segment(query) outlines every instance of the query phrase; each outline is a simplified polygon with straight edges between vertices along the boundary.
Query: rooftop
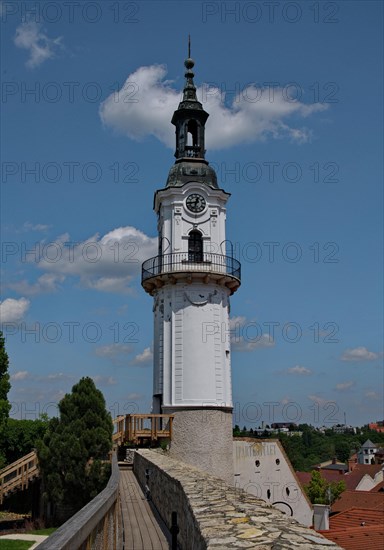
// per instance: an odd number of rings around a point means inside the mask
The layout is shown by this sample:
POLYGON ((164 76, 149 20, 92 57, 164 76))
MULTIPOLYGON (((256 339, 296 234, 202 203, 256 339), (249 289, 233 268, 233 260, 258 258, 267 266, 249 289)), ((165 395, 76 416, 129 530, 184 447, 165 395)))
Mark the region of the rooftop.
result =
POLYGON ((352 508, 353 507, 363 508, 366 510, 377 510, 384 511, 384 494, 380 492, 362 491, 351 491, 347 490, 342 493, 340 497, 332 506, 332 512, 343 512, 352 508))

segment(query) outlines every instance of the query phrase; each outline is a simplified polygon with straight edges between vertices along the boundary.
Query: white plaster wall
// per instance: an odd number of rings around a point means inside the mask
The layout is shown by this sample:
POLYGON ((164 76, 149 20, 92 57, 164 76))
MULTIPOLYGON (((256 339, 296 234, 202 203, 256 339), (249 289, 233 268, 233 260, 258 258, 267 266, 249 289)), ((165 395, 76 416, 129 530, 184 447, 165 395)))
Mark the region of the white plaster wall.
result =
POLYGON ((232 407, 231 375, 228 308, 229 289, 213 284, 179 284, 167 285, 157 291, 155 302, 154 394, 163 394, 163 406, 203 406, 232 407))
POLYGON ((221 190, 214 190, 206 186, 191 182, 180 188, 169 188, 158 192, 156 209, 160 215, 160 225, 159 230, 162 234, 163 240, 163 253, 185 252, 188 248, 188 233, 195 228, 203 233, 204 251, 219 254, 225 254, 225 245, 220 246, 226 239, 225 230, 226 212, 225 205, 229 196, 221 190), (185 199, 192 193, 197 193, 205 197, 207 207, 203 212, 198 214, 191 213, 185 206, 185 199))
POLYGON ((362 478, 359 483, 356 487, 355 490, 364 491, 369 491, 372 489, 381 482, 383 481, 383 470, 382 470, 376 474, 373 479, 369 474, 365 474, 362 478))
POLYGON ((260 498, 266 502, 273 505, 306 526, 311 526, 313 514, 312 507, 306 497, 278 440, 253 440, 233 440, 234 466, 234 477, 236 486, 260 498), (279 464, 275 463, 278 459, 279 464))

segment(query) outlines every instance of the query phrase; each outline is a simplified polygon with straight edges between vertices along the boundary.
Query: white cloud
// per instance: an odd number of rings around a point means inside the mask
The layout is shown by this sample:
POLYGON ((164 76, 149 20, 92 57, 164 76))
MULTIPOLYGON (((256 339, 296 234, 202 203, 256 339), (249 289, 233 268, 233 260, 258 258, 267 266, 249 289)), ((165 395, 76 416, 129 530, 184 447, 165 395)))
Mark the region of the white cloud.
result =
POLYGON ((26 63, 26 67, 33 68, 37 67, 47 60, 55 57, 57 51, 61 46, 62 37, 58 37, 53 39, 49 38, 41 29, 41 25, 34 21, 29 21, 27 20, 20 24, 16 29, 16 33, 14 38, 14 42, 17 47, 28 50, 29 57, 26 63))
POLYGON ((12 288, 20 290, 25 289, 25 293, 33 294, 38 292, 55 290, 58 283, 62 283, 67 276, 79 276, 81 286, 92 289, 107 292, 130 293, 131 289, 130 285, 133 278, 140 274, 141 262, 157 254, 157 238, 151 238, 136 228, 128 226, 115 229, 101 237, 97 234, 81 242, 71 242, 69 234, 63 234, 54 241, 50 243, 43 241, 35 248, 38 256, 37 266, 48 273, 38 279, 37 283, 29 284, 24 281, 17 283, 12 283, 12 288))
POLYGON ((126 397, 126 399, 134 401, 138 401, 143 399, 145 397, 144 395, 139 393, 131 392, 126 397))
MULTIPOLYGON (((290 99, 281 88, 274 89, 272 96, 270 88, 259 88, 250 84, 239 92, 228 106, 225 102, 225 94, 218 87, 205 85, 197 90, 197 95, 206 111, 211 115, 207 122, 207 138, 206 142, 211 149, 221 149, 268 138, 288 138, 297 142, 309 141, 311 132, 306 127, 293 127, 285 121, 290 117, 305 118, 315 112, 325 110, 327 105, 318 103, 309 105, 290 99)), ((100 105, 100 117, 104 124, 135 140, 141 140, 148 136, 154 136, 167 146, 173 148, 175 144, 174 139, 174 130, 169 122, 181 98, 181 92, 172 88, 170 81, 164 80, 167 72, 164 65, 142 66, 128 76, 121 90, 113 93, 100 105)))
POLYGON ((289 374, 294 375, 304 375, 304 376, 312 374, 312 371, 309 369, 302 366, 296 365, 296 366, 289 368, 288 368, 286 372, 289 374))
POLYGON ((145 348, 143 352, 135 356, 131 363, 133 365, 144 366, 148 366, 152 363, 153 359, 153 353, 149 347, 145 348))
POLYGON ((238 316, 230 318, 229 325, 231 346, 233 351, 246 352, 251 352, 258 348, 274 347, 275 343, 271 335, 266 333, 262 333, 261 326, 256 322, 247 320, 247 318, 243 316, 238 316))
POLYGON ((378 400, 382 398, 378 392, 371 390, 365 392, 365 397, 369 398, 371 400, 378 400))
POLYGON ((26 371, 18 371, 10 375, 10 380, 13 381, 21 381, 26 379, 29 378, 29 374, 28 371, 24 370, 26 371))
POLYGON ((96 375, 91 377, 92 378, 96 385, 103 386, 107 386, 114 385, 118 382, 111 376, 106 376, 96 375))
POLYGON ((23 297, 19 299, 15 299, 9 298, 5 300, 0 303, 0 323, 13 322, 18 322, 22 320, 28 309, 30 305, 30 301, 23 297))
POLYGON ((319 406, 323 406, 329 403, 330 401, 320 396, 313 394, 307 396, 309 400, 319 405, 319 406))
POLYGON ((95 353, 98 357, 106 358, 114 364, 119 365, 127 363, 127 355, 131 353, 133 349, 131 346, 118 343, 114 343, 96 348, 95 353))
POLYGON ((36 282, 31 284, 25 279, 21 281, 10 283, 9 282, 7 286, 11 289, 21 294, 29 295, 30 296, 45 293, 53 292, 58 290, 58 284, 63 282, 65 278, 64 276, 59 274, 45 273, 38 278, 36 282))
POLYGON ((347 381, 342 383, 336 384, 335 389, 338 391, 345 391, 349 390, 353 387, 355 383, 352 381, 347 381))
POLYGON ((378 354, 368 350, 366 347, 361 346, 353 349, 348 349, 341 355, 341 360, 346 361, 372 361, 378 359, 378 354))
POLYGON ((30 222, 25 222, 22 227, 22 231, 25 232, 31 232, 29 231, 38 232, 44 232, 48 230, 51 226, 50 225, 42 224, 33 224, 30 222))

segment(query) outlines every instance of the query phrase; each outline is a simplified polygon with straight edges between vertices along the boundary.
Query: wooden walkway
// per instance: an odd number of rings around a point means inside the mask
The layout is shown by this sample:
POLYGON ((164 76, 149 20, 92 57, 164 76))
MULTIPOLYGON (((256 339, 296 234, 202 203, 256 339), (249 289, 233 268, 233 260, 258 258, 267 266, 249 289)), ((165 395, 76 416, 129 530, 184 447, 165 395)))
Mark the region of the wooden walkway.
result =
POLYGON ((156 519, 148 501, 146 500, 142 490, 132 470, 123 468, 120 472, 120 493, 124 531, 124 550, 169 550, 170 546, 156 519))

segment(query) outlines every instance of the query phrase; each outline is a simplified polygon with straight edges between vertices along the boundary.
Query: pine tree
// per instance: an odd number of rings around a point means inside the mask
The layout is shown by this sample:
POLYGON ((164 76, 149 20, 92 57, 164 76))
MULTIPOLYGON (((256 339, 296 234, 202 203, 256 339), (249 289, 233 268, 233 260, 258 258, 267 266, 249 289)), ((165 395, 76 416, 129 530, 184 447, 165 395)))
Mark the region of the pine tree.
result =
POLYGON ((7 449, 2 448, 5 443, 5 438, 4 436, 10 409, 11 407, 7 397, 11 386, 10 384, 8 371, 9 361, 5 347, 3 334, 0 330, 0 469, 5 465, 5 450, 7 449))
POLYGON ((51 419, 48 430, 43 440, 38 445, 38 453, 40 466, 45 492, 46 499, 53 503, 57 511, 58 518, 62 521, 81 508, 104 488, 110 475, 110 465, 105 461, 111 448, 113 427, 110 413, 106 410, 104 397, 101 392, 97 390, 92 379, 87 377, 80 380, 72 389, 72 393, 66 394, 59 404, 60 417, 51 419))
POLYGON ((8 355, 5 349, 5 347, 3 334, 0 330, 0 429, 3 427, 8 417, 9 413, 11 407, 7 397, 9 391, 11 386, 9 381, 9 377, 8 370, 9 362, 8 355))

